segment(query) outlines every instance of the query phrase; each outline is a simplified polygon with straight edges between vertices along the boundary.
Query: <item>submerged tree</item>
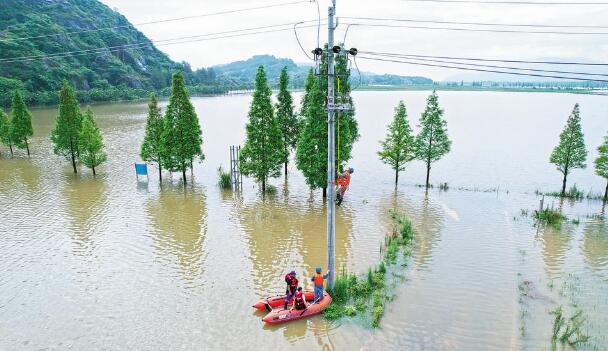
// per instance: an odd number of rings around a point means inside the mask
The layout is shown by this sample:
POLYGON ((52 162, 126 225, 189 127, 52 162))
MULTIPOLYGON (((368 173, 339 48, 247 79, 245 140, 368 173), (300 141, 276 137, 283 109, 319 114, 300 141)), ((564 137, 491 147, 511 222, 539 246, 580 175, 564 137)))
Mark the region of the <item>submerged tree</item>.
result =
POLYGON ((245 144, 241 151, 240 158, 240 165, 243 174, 247 176, 253 176, 257 181, 262 183, 262 192, 266 192, 266 182, 269 177, 279 177, 281 165, 285 160, 285 152, 283 138, 278 120, 275 116, 271 98, 272 93, 268 84, 266 74, 262 65, 257 70, 255 81, 255 89, 253 94, 253 98, 248 116, 249 120, 246 126, 246 139, 245 144))
POLYGON ((395 109, 395 113, 393 121, 388 127, 388 132, 384 141, 381 141, 382 149, 378 154, 382 162, 389 165, 395 172, 395 185, 398 185, 399 172, 404 170, 408 162, 413 161, 416 157, 415 150, 416 152, 415 138, 407 118, 406 106, 401 100, 395 109))
POLYGON ((184 184, 186 184, 186 170, 192 167, 193 159, 197 157, 202 160, 205 158, 201 148, 202 142, 202 134, 196 113, 193 106, 190 101, 188 93, 185 86, 184 75, 180 72, 176 72, 173 76, 172 91, 169 102, 165 113, 163 125, 161 151, 162 162, 167 170, 174 171, 178 171, 182 172, 184 184))
POLYGON ((11 114, 11 121, 9 131, 11 141, 16 147, 21 149, 26 148, 28 157, 30 153, 27 137, 33 136, 33 131, 31 119, 31 114, 26 106, 21 93, 17 89, 14 93, 12 101, 11 114))
POLYGON ((284 165, 284 172, 287 177, 287 170, 290 150, 293 150, 296 146, 299 130, 299 121, 296 114, 294 114, 293 100, 290 91, 288 90, 289 78, 287 70, 287 67, 283 67, 280 74, 279 85, 278 102, 276 106, 276 115, 283 137, 283 141, 285 154, 284 165))
MULTIPOLYGON (((604 178, 608 181, 608 140, 608 136, 605 136, 603 144, 598 147, 598 156, 595 161, 595 166, 596 174, 604 178)), ((608 201, 608 182, 607 183, 603 200, 604 202, 608 201)))
POLYGON ((88 106, 85 111, 82 121, 81 129, 79 135, 79 160, 86 166, 92 169, 93 175, 96 175, 95 167, 98 166, 106 160, 107 156, 104 149, 103 139, 100 131, 95 122, 93 112, 90 106, 88 106))
POLYGON ((550 157, 550 162, 556 165, 558 170, 563 174, 563 181, 562 185, 561 196, 565 196, 568 174, 574 169, 579 168, 583 169, 586 168, 586 163, 587 152, 584 141, 584 137, 581 126, 581 122, 579 104, 576 103, 568 119, 565 127, 560 136, 560 142, 554 149, 550 157))
POLYGON ((297 142, 296 153, 296 164, 298 169, 302 171, 307 183, 311 189, 319 188, 323 188, 323 197, 326 198, 327 176, 327 114, 324 108, 326 97, 323 93, 320 80, 310 71, 305 86, 306 91, 302 101, 302 115, 304 116, 303 127, 297 142))
POLYGON ((437 93, 434 91, 427 99, 427 104, 425 109, 421 116, 419 125, 422 129, 416 138, 416 158, 426 163, 426 180, 425 184, 428 189, 430 184, 429 182, 431 166, 432 163, 440 159, 451 150, 451 142, 447 134, 447 123, 443 118, 443 111, 439 106, 437 93))
POLYGON ((162 181, 162 160, 161 156, 163 121, 161 110, 158 106, 156 95, 153 92, 150 97, 150 101, 148 105, 148 111, 145 134, 140 153, 141 159, 147 162, 155 162, 158 164, 159 172, 159 180, 162 181))
POLYGON ((1 108, 0 111, 0 143, 4 144, 9 147, 12 158, 13 154, 12 143, 9 131, 10 129, 10 121, 8 116, 1 108))
POLYGON ((74 173, 77 173, 76 160, 78 153, 78 143, 82 117, 74 91, 66 80, 61 90, 59 100, 59 113, 56 119, 55 127, 52 132, 51 139, 54 144, 54 153, 58 155, 62 155, 71 160, 74 173))

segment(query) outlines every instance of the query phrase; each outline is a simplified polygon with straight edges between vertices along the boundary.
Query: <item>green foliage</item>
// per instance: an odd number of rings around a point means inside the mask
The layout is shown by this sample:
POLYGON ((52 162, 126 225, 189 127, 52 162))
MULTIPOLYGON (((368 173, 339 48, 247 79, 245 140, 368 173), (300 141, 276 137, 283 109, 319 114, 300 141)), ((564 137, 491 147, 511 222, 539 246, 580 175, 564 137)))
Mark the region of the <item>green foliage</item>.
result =
POLYGON ((218 176, 219 180, 218 181, 218 185, 223 189, 231 189, 232 185, 231 175, 229 172, 225 172, 221 166, 218 169, 218 176))
POLYGON ((384 313, 384 306, 376 306, 372 308, 372 327, 376 328, 380 326, 380 321, 384 313))
POLYGON ((15 91, 13 96, 11 110, 11 121, 9 131, 11 142, 18 148, 27 148, 29 156, 29 149, 27 141, 27 137, 33 136, 33 131, 31 119, 32 117, 24 102, 22 94, 18 91, 15 91))
POLYGON ((163 119, 160 107, 159 108, 155 93, 150 95, 150 101, 148 105, 148 112, 146 124, 145 135, 141 146, 140 155, 141 159, 147 162, 156 162, 159 166, 159 176, 162 180, 162 159, 161 155, 162 151, 162 145, 163 119))
POLYGON ((60 96, 59 112, 56 121, 54 129, 52 130, 51 139, 54 145, 53 150, 55 154, 64 156, 71 159, 73 167, 74 173, 77 173, 75 160, 78 153, 78 143, 81 126, 82 116, 72 88, 66 81, 61 89, 60 96))
POLYGON ((548 224, 552 226, 557 230, 561 229, 561 223, 567 218, 560 212, 550 208, 546 208, 540 211, 534 211, 533 217, 540 221, 548 224))
POLYGON ((0 111, 0 143, 10 147, 11 151, 11 155, 12 153, 12 142, 10 136, 9 129, 10 131, 10 121, 8 116, 1 108, 0 111))
POLYGON ((197 157, 203 160, 204 156, 201 148, 202 142, 202 134, 196 113, 190 99, 186 88, 183 73, 177 72, 173 75, 172 92, 165 114, 162 129, 161 140, 161 157, 163 166, 168 170, 182 172, 184 183, 186 182, 186 175, 185 171, 191 167, 193 159, 197 157))
POLYGON ((95 168, 105 161, 107 157, 101 133, 95 122, 93 112, 90 106, 88 106, 85 111, 82 121, 81 128, 79 135, 78 145, 79 153, 79 160, 86 166, 92 169, 94 176, 96 173, 95 168))
POLYGON ((560 136, 560 142, 554 149, 550 157, 550 162, 556 165, 558 170, 563 174, 562 196, 565 194, 567 177, 572 169, 581 168, 586 168, 586 162, 587 152, 584 141, 584 136, 582 132, 579 105, 577 102, 574 107, 568 119, 565 127, 560 136))
POLYGON ((595 170, 597 175, 604 178, 608 179, 608 136, 604 136, 604 142, 598 148, 598 156, 595 161, 595 170))
POLYGON ((291 94, 288 89, 289 77, 286 65, 281 71, 279 83, 279 92, 277 98, 278 102, 276 106, 276 117, 283 136, 283 142, 285 151, 284 158, 285 156, 284 162, 287 167, 289 151, 295 148, 296 146, 300 123, 296 114, 294 114, 293 100, 291 94))
POLYGON ((268 84, 265 72, 263 66, 260 66, 257 71, 255 89, 250 109, 248 116, 249 120, 246 126, 246 139, 245 144, 241 151, 240 158, 242 173, 247 176, 253 176, 257 181, 262 183, 262 191, 266 192, 266 182, 269 177, 277 177, 280 173, 280 166, 286 160, 285 151, 282 133, 277 118, 275 117, 271 97, 272 93, 268 84))
POLYGON ((451 147, 451 142, 448 137, 447 132, 447 122, 442 118, 443 114, 443 110, 439 107, 438 98, 436 91, 434 91, 427 99, 427 105, 420 119, 420 127, 422 128, 416 139, 416 157, 426 163, 427 167, 426 187, 429 188, 429 176, 432 163, 438 160, 450 151, 451 147))
POLYGON ((577 309, 575 313, 571 317, 567 318, 564 315, 563 306, 561 305, 548 313, 554 316, 554 320, 552 330, 552 342, 554 346, 558 341, 562 344, 567 344, 571 346, 576 346, 588 342, 590 338, 582 329, 586 321, 584 313, 581 309, 577 309))
POLYGON ((378 152, 381 161, 390 166, 395 172, 395 182, 397 185, 399 172, 404 170, 408 162, 414 160, 416 156, 415 138, 413 134, 407 118, 406 106, 401 100, 395 110, 394 118, 388 128, 388 132, 385 140, 380 142, 382 146, 382 150, 378 152))

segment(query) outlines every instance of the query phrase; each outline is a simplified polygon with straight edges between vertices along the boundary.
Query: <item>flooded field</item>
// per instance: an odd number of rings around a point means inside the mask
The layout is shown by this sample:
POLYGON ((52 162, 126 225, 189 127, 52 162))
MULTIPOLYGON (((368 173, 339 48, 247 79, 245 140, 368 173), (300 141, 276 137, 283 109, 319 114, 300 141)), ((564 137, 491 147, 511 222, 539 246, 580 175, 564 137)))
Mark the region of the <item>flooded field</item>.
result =
POLYGON ((599 194, 605 187, 604 180, 594 175, 592 164, 597 147, 608 130, 608 97, 538 93, 438 92, 453 143, 452 152, 432 167, 431 183, 448 182, 450 190, 432 189, 427 193, 416 185, 424 182, 424 165, 414 162, 400 177, 400 186, 394 189, 394 173, 377 159, 376 152, 399 99, 405 100, 412 125, 416 125, 428 92, 355 92, 354 96, 361 135, 350 162, 355 169, 349 193, 336 215, 336 263, 348 271, 363 273, 380 259, 379 245, 393 226, 388 210, 395 209, 412 219, 416 236, 411 265, 403 269, 405 280, 394 288, 395 300, 389 304, 380 329, 371 329, 357 319, 329 322, 319 316, 275 327, 263 327, 260 315, 249 306, 261 296, 282 292, 284 272, 295 268, 301 278, 311 276, 315 266, 325 265, 325 211, 320 191, 310 192, 292 162, 288 177, 270 180, 277 193, 262 198, 254 181, 245 178, 243 192, 236 194, 217 187, 217 166, 229 164, 229 145, 242 144, 250 96, 192 98, 202 126, 206 161, 194 166, 193 181, 184 189, 178 174, 164 176, 162 187, 152 166, 149 181, 135 178, 133 163, 137 162, 147 109, 146 102, 93 106, 107 146, 108 162, 101 166, 95 179, 87 168, 74 177, 69 162, 53 154, 49 137, 57 109, 32 109, 35 132, 30 160, 21 152, 11 160, 3 147, 0 163, 0 349, 210 349, 243 350, 256 349, 395 350, 550 350, 553 318, 548 312, 563 304, 568 317, 580 307, 588 318, 584 329, 592 339, 579 350, 608 350, 608 241, 607 210, 600 201, 564 202, 550 198, 545 201, 581 222, 564 224, 560 230, 535 225, 530 214, 540 203, 534 192, 559 190, 562 175, 547 161, 575 101, 580 103, 583 129, 589 154, 589 169, 573 171, 568 184, 599 194))

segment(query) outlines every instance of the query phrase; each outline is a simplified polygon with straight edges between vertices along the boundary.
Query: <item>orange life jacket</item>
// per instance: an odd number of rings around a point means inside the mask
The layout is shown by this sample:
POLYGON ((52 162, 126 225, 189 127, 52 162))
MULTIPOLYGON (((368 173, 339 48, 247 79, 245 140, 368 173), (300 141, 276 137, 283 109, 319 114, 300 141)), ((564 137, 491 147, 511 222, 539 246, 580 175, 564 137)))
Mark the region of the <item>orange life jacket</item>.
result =
POLYGON ((314 277, 313 281, 316 286, 323 286, 324 282, 323 274, 321 273, 316 273, 314 277))
POLYGON ((345 173, 344 185, 347 186, 350 184, 351 176, 349 171, 348 169, 345 173))

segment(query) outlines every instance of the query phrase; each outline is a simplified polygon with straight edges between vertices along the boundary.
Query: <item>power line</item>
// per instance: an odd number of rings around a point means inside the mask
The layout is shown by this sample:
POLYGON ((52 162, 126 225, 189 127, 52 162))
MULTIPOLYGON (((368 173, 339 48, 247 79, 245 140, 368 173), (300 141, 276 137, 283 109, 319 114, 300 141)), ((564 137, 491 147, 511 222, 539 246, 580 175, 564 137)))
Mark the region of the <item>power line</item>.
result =
POLYGON ((360 20, 379 21, 409 22, 414 23, 422 23, 445 24, 470 25, 483 26, 495 26, 518 27, 548 28, 572 28, 595 29, 608 29, 608 26, 582 25, 556 25, 534 24, 519 24, 499 23, 477 22, 466 22, 448 21, 426 20, 407 19, 399 18, 386 18, 364 17, 340 17, 346 19, 360 20))
POLYGON ((449 3, 462 3, 485 4, 497 4, 520 5, 608 5, 608 2, 565 2, 543 1, 518 1, 482 0, 401 0, 407 2, 426 2, 449 3))
POLYGON ((56 33, 25 37, 0 39, 0 42, 19 41, 58 36, 67 36, 75 34, 95 32, 130 27, 139 26, 185 20, 190 19, 213 16, 236 13, 271 8, 280 7, 303 3, 309 3, 309 0, 300 0, 284 3, 253 7, 222 11, 210 13, 188 16, 173 18, 144 22, 133 24, 129 24, 82 30, 60 33, 56 33))
POLYGON ((360 56, 359 59, 390 62, 424 66, 436 67, 454 69, 472 71, 507 74, 510 75, 525 76, 540 77, 545 78, 562 79, 582 81, 591 81, 608 83, 608 80, 594 79, 590 79, 575 77, 570 77, 550 75, 544 75, 529 73, 516 72, 512 72, 474 68, 463 67, 443 65, 417 62, 398 60, 360 56))
POLYGON ((480 64, 461 62, 450 61, 433 59, 427 58, 418 58, 414 56, 398 54, 364 52, 359 53, 366 53, 377 56, 404 58, 410 60, 444 63, 462 65, 477 67, 495 68, 513 70, 539 72, 552 73, 565 74, 584 75, 595 76, 608 77, 608 74, 585 72, 564 71, 554 70, 550 70, 530 68, 521 67, 503 66, 480 64))
MULTIPOLYGON (((559 65, 569 65, 592 66, 608 66, 608 63, 589 63, 579 62, 557 61, 530 61, 526 60, 504 59, 494 59, 474 58, 464 57, 442 56, 419 55, 411 54, 405 54, 403 55, 414 57, 428 58, 449 59, 454 60, 475 61, 490 62, 513 63, 542 64, 559 65)), ((390 54, 392 53, 376 52, 358 51, 362 53, 375 54, 390 54)))
MULTIPOLYGON (((292 30, 289 26, 288 28, 283 28, 234 34, 230 35, 225 35, 208 38, 202 38, 200 37, 216 35, 223 33, 229 33, 240 32, 251 29, 244 29, 236 31, 231 31, 205 34, 201 35, 168 39, 161 41, 154 41, 135 43, 116 46, 103 48, 98 48, 51 54, 0 59, 0 64, 23 61, 30 61, 39 59, 68 57, 119 51, 123 49, 133 49, 158 46, 164 46, 188 43, 211 40, 237 37, 292 30)), ((316 25, 306 25, 299 28, 307 28, 316 27, 316 25)), ((277 26, 286 26, 284 25, 274 25, 277 26)), ((273 26, 265 26, 269 27, 273 26)))
POLYGON ((347 24, 359 26, 378 27, 401 28, 421 29, 430 30, 462 31, 465 32, 483 32, 506 33, 515 33, 538 34, 547 34, 580 35, 608 35, 608 32, 577 32, 555 31, 532 31, 508 29, 481 29, 467 28, 445 27, 432 27, 426 26, 404 25, 376 24, 366 23, 343 23, 347 24))

